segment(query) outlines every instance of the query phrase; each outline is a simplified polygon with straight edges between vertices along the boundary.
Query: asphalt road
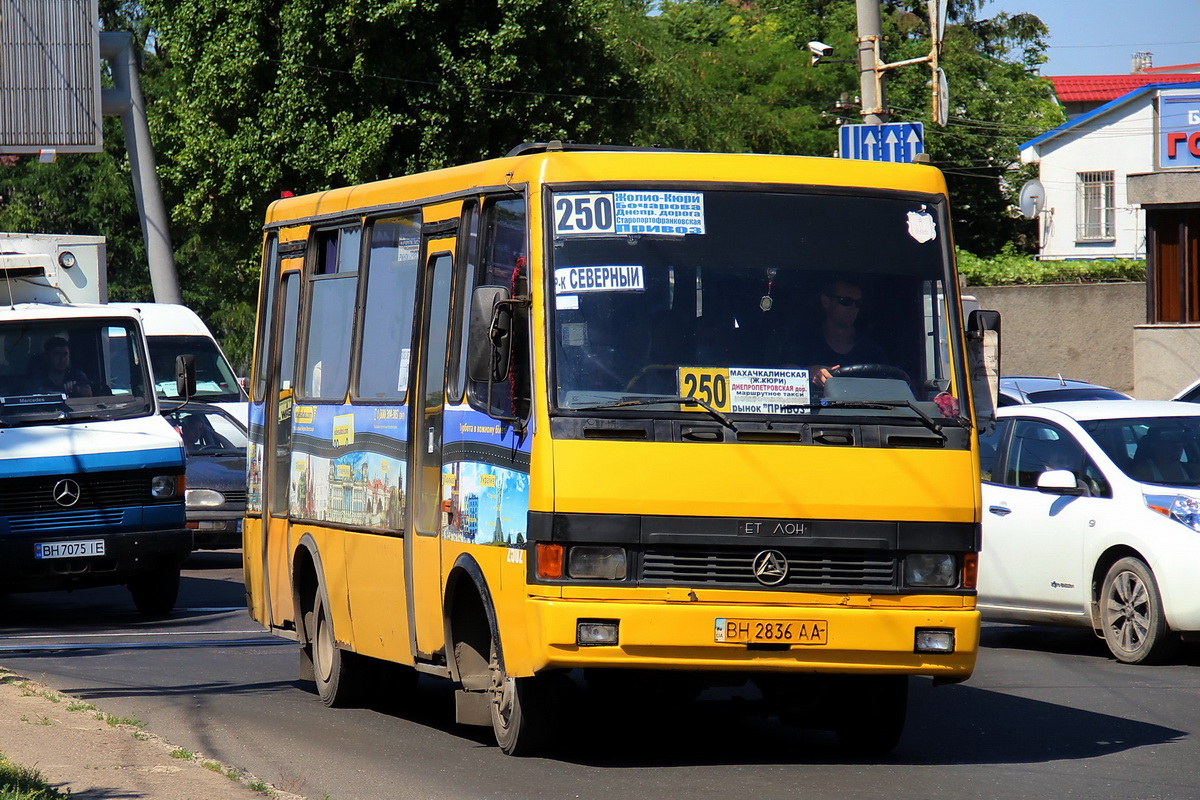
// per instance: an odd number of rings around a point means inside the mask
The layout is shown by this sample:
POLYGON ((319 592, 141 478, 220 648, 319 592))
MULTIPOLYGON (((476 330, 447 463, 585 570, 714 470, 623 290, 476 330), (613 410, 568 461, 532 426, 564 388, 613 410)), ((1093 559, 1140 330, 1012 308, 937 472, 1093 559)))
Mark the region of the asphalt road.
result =
POLYGON ((199 553, 187 564, 178 614, 165 622, 142 622, 122 588, 0 597, 0 664, 99 705, 109 713, 139 718, 150 730, 181 746, 250 771, 280 788, 310 798, 373 800, 405 798, 793 798, 799 796, 838 798, 1193 798, 1200 794, 1200 649, 1190 648, 1171 666, 1137 667, 1117 664, 1089 632, 986 624, 977 672, 966 684, 933 688, 927 680, 914 680, 906 734, 895 752, 883 760, 848 760, 830 734, 789 728, 755 712, 753 690, 711 690, 686 707, 649 707, 636 700, 599 703, 580 697, 555 759, 506 758, 491 743, 490 730, 456 726, 449 685, 423 677, 418 693, 403 704, 378 701, 372 708, 324 709, 309 686, 296 680, 296 644, 267 636, 244 612, 239 553, 199 553))

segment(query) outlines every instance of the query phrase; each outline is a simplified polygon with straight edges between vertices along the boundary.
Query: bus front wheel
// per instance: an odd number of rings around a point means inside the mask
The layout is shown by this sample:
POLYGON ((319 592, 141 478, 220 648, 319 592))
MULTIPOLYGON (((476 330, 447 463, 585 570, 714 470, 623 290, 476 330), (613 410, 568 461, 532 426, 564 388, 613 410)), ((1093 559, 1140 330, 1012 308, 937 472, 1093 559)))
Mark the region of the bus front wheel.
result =
POLYGON ((494 641, 490 647, 489 661, 490 689, 492 696, 490 711, 493 730, 498 746, 506 755, 525 756, 537 754, 546 750, 557 731, 559 721, 558 712, 560 706, 555 700, 561 685, 558 675, 522 677, 514 677, 507 674, 494 641))

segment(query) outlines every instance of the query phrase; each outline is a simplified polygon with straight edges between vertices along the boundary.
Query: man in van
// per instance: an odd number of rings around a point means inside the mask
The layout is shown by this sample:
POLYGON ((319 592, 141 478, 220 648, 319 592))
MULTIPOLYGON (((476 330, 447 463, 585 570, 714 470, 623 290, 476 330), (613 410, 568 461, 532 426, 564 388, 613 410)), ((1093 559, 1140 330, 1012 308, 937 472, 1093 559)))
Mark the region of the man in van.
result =
POLYGON ((61 393, 68 396, 74 397, 91 395, 90 381, 84 372, 71 367, 71 354, 68 341, 64 337, 54 336, 47 340, 44 345, 45 358, 38 370, 31 373, 27 389, 31 393, 61 393))

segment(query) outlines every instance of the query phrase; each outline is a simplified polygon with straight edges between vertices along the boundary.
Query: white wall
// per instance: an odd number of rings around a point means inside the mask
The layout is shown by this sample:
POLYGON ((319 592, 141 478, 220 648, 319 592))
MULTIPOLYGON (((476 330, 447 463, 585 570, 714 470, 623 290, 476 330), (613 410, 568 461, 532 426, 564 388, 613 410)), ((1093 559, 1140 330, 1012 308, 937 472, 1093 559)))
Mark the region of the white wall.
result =
POLYGON ((1069 258, 1144 258, 1146 254, 1145 215, 1141 208, 1127 203, 1126 176, 1131 173, 1148 172, 1153 169, 1153 93, 1146 93, 1098 117, 1093 117, 1037 146, 1022 152, 1023 159, 1039 161, 1040 175, 1046 194, 1045 210, 1041 215, 1041 258, 1054 260, 1069 258), (1077 194, 1076 189, 1077 172, 1114 171, 1115 241, 1076 243, 1077 194))

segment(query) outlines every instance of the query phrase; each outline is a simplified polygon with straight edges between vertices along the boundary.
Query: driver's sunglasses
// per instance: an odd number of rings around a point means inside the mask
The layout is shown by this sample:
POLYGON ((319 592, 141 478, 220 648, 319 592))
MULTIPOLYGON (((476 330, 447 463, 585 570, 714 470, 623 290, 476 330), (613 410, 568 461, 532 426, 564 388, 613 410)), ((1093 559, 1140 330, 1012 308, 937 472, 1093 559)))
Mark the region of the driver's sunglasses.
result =
POLYGON ((837 295, 825 295, 836 302, 840 305, 846 307, 861 307, 862 299, 853 297, 837 295))

